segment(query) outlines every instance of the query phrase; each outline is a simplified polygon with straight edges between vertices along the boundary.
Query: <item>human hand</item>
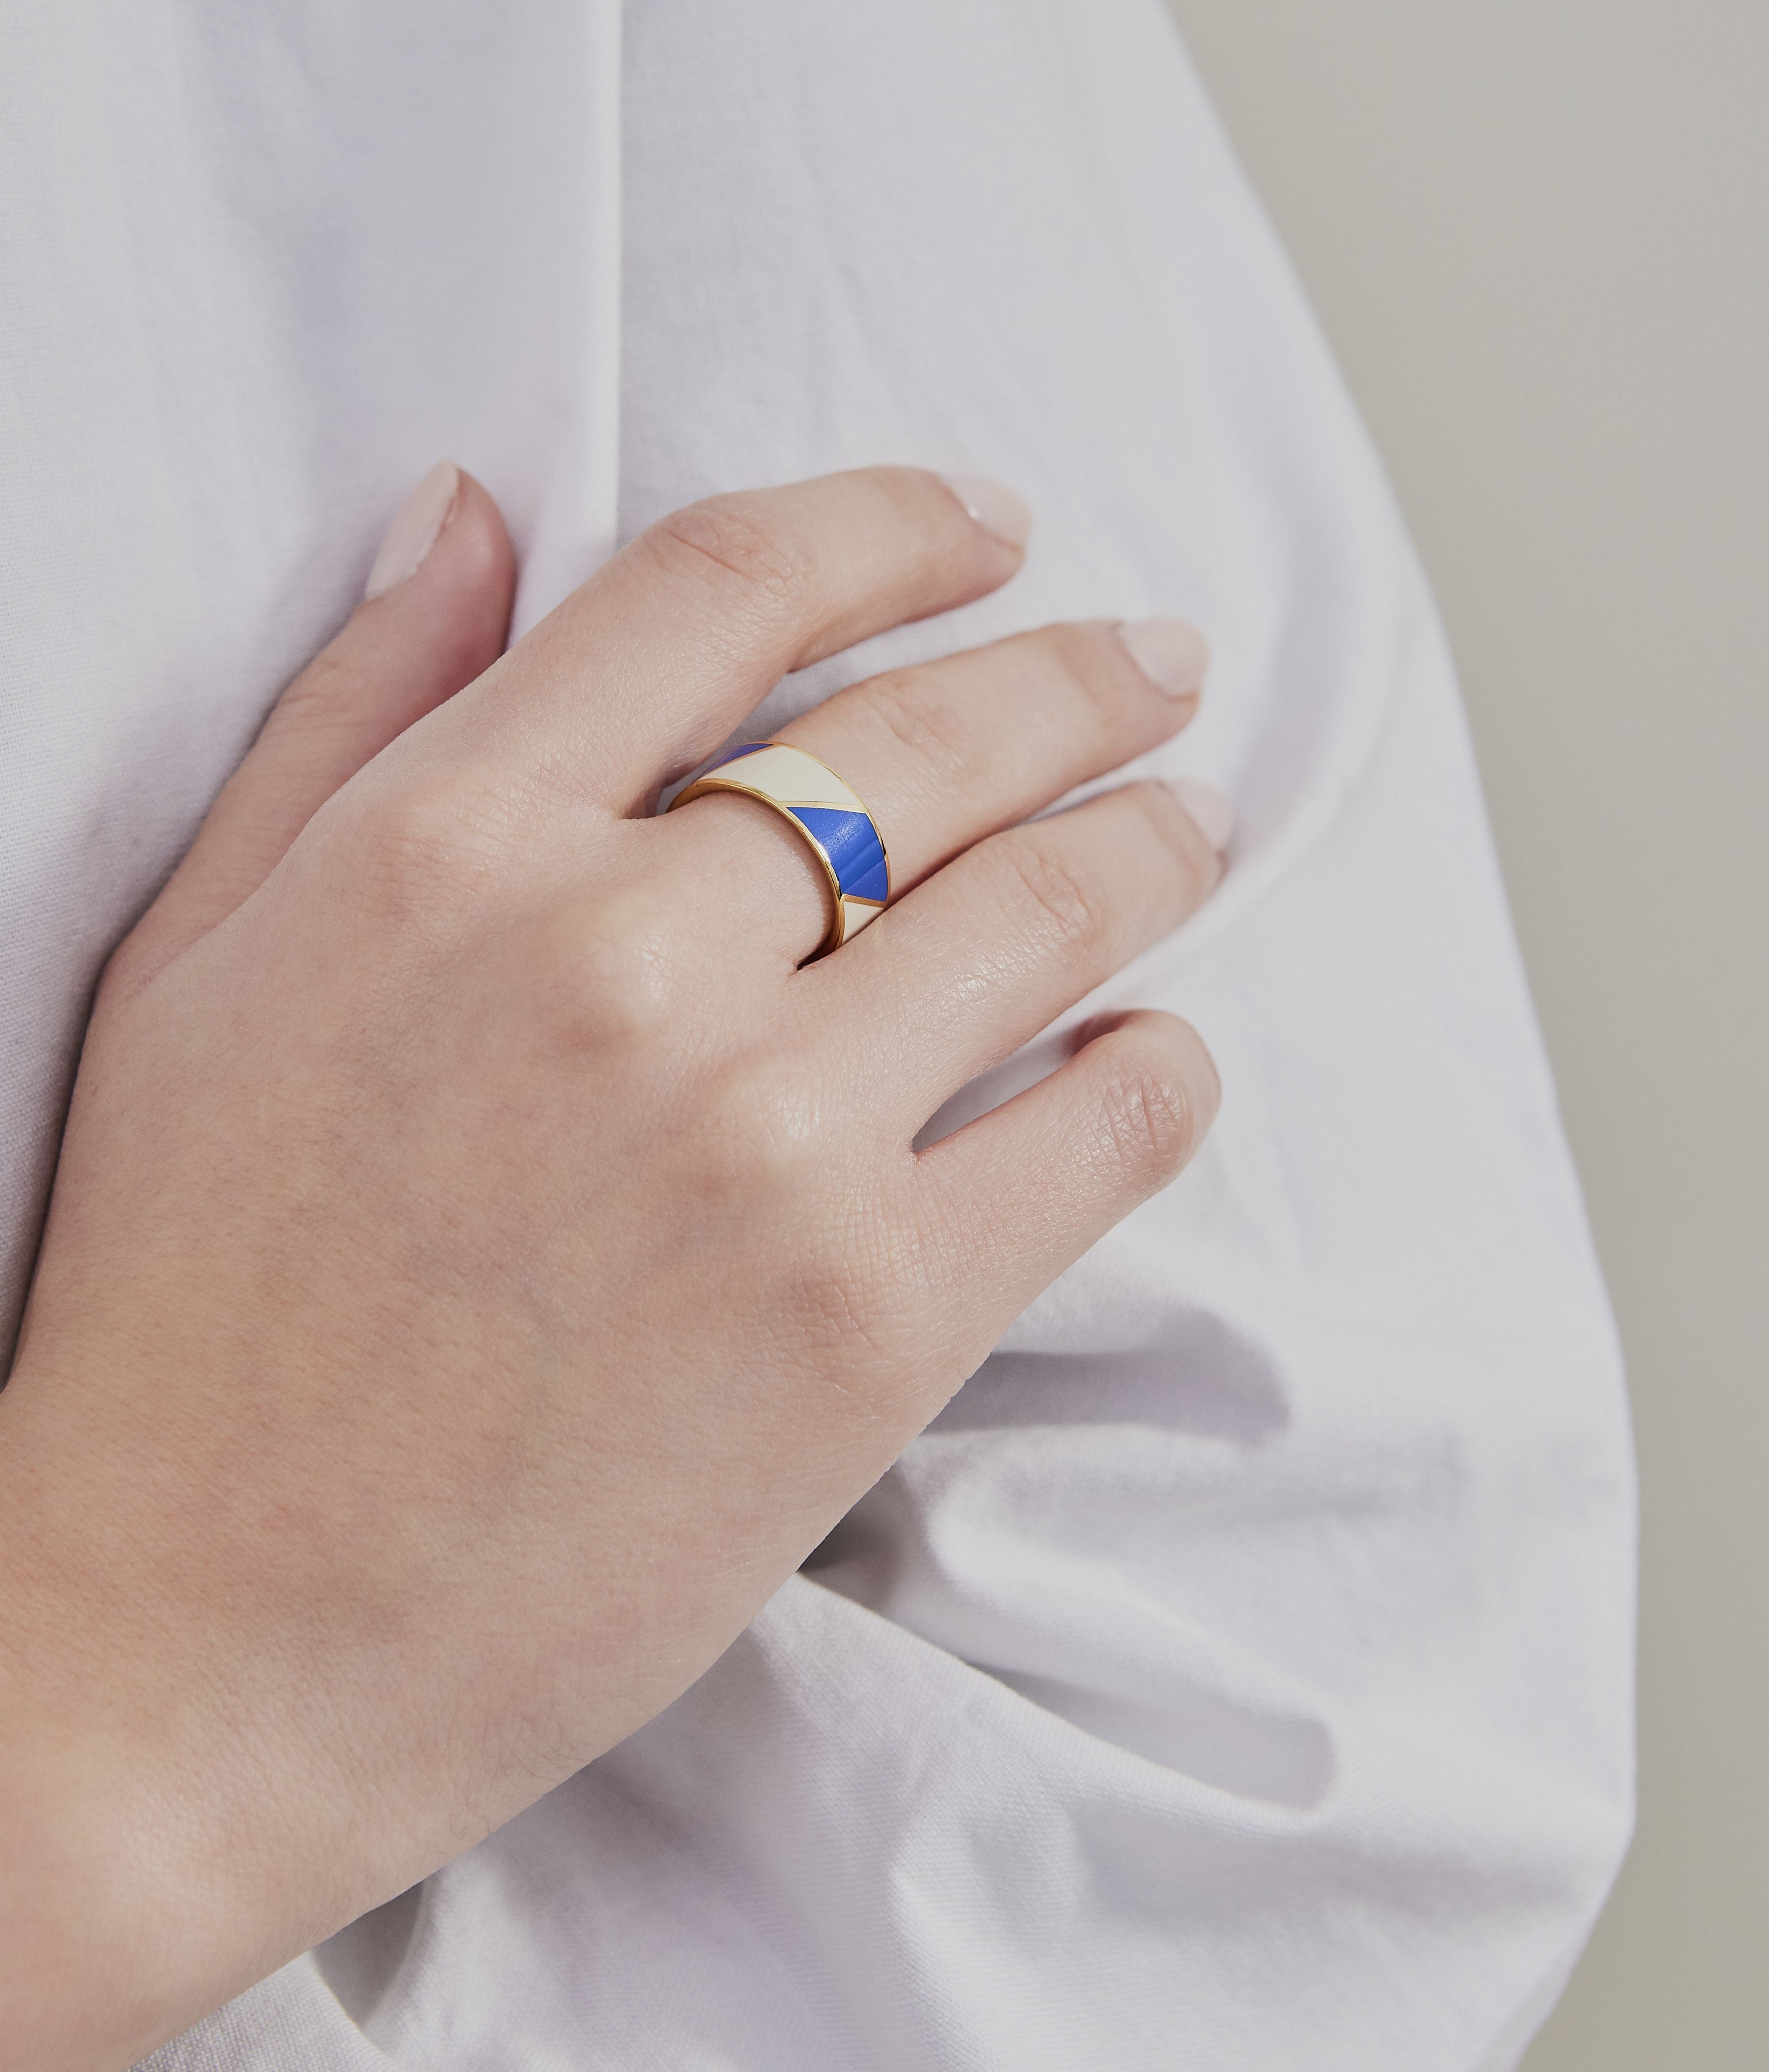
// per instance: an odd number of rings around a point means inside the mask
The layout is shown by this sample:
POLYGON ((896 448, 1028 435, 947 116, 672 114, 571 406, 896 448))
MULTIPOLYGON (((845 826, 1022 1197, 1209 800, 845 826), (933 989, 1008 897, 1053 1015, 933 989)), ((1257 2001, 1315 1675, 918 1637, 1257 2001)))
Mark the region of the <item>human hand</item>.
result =
POLYGON ((644 534, 501 660, 512 571, 491 500, 464 476, 426 479, 442 527, 413 573, 372 598, 286 694, 178 873, 111 963, 95 1007, 14 1378, 1 1400, 0 1815, 0 2028, 31 2067, 119 2066, 462 1850, 661 1709, 700 1675, 1065 1265, 1182 1166, 1215 1111, 1216 1077, 1196 1034, 1167 1015, 1119 1017, 1044 1083, 929 1149, 913 1143, 940 1104, 1183 919, 1220 874, 1210 843, 1169 788, 1139 783, 1028 825, 1024 816, 1172 735, 1194 709, 1202 645, 1172 624, 1060 626, 853 687, 784 730, 855 787, 887 834, 899 904, 835 955, 812 964, 829 894, 799 837, 753 801, 712 796, 655 818, 659 788, 707 756, 785 672, 999 586, 1020 558, 934 475, 880 468, 699 504, 644 534))

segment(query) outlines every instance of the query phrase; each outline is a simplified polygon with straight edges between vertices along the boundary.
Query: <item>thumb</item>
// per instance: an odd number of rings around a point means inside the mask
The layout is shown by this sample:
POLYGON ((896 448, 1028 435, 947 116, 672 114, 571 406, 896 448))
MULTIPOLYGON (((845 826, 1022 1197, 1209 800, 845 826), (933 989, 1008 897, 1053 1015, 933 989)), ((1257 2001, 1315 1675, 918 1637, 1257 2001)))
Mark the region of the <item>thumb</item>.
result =
POLYGON ((104 983, 109 1001, 134 992, 233 911, 264 881, 321 804, 388 743, 483 672, 503 652, 515 578, 513 553, 500 512, 487 491, 447 459, 424 475, 394 518, 368 576, 365 596, 341 631, 282 693, 247 755, 219 796, 183 861, 113 959, 104 983))

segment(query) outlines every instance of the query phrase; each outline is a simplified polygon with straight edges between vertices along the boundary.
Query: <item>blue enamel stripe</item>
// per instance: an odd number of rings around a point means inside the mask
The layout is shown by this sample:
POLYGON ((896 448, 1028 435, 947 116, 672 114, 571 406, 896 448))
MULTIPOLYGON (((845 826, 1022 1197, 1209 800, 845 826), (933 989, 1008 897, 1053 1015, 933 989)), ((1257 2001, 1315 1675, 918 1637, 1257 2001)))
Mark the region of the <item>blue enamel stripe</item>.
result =
POLYGON ((889 884, 887 863, 883 845, 870 816, 862 812, 823 807, 795 806, 788 809, 817 839, 830 858, 843 895, 880 903, 887 898, 889 884))
POLYGON ((710 775, 712 770, 720 768, 740 758, 756 753, 774 744, 765 742, 743 745, 732 750, 709 767, 704 775, 710 775))

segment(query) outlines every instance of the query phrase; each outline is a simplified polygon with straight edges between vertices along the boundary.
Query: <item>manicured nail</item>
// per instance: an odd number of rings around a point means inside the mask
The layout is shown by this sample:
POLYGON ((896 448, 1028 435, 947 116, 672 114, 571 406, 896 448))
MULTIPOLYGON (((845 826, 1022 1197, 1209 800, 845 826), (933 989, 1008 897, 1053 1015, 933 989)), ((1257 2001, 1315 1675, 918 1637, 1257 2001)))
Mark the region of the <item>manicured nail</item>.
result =
POLYGON ((1119 624, 1115 629, 1118 638, 1143 673, 1168 696, 1176 698, 1197 693, 1202 688, 1209 662, 1209 648, 1201 634, 1187 621, 1175 618, 1152 618, 1119 624))
POLYGON ((412 575, 425 558, 451 515, 460 491, 460 471, 450 459, 437 461, 412 489, 392 521, 370 570, 364 591, 365 600, 376 598, 412 575))
POLYGON ((1184 776, 1169 781, 1168 787, 1217 855, 1224 854, 1233 834, 1235 822, 1234 809, 1228 796, 1218 788, 1200 779, 1184 776))
POLYGON ((1023 547, 1031 530, 1032 516, 1028 505, 1016 491, 992 479, 981 475, 942 476, 943 481, 979 527, 1013 549, 1023 547))

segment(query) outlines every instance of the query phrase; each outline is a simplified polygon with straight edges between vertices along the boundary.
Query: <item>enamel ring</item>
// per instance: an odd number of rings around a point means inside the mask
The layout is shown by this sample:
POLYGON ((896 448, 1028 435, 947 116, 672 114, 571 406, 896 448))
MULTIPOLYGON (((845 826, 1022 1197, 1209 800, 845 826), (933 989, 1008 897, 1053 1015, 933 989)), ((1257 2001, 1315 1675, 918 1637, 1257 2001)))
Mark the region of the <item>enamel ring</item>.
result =
POLYGON ((824 956, 852 938, 883 911, 889 894, 889 865, 883 840, 872 816, 855 793, 815 757, 798 748, 778 742, 749 744, 729 752, 676 796, 669 811, 712 791, 730 791, 753 797, 780 813, 803 837, 826 874, 834 895, 834 913, 829 931, 813 956, 824 956))

